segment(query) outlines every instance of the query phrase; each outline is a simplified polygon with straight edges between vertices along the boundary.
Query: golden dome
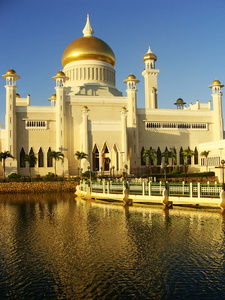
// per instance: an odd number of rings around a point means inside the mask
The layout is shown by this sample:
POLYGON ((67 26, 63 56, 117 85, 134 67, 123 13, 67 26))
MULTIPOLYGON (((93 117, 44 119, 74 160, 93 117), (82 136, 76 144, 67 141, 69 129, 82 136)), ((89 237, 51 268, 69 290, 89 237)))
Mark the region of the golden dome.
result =
POLYGON ((107 62, 114 66, 116 61, 115 56, 111 48, 102 40, 98 38, 93 36, 94 31, 91 26, 89 18, 89 14, 87 14, 87 21, 83 31, 84 36, 79 38, 75 40, 69 45, 67 47, 64 52, 62 56, 62 63, 63 67, 69 63, 76 61, 85 60, 97 60, 107 62))
POLYGON ((157 58, 155 54, 151 51, 150 46, 149 47, 148 51, 143 58, 143 61, 145 61, 149 59, 152 60, 157 61, 157 58))
POLYGON ((57 71, 56 77, 65 77, 66 76, 64 72, 63 71, 59 71, 58 73, 57 71))
POLYGON ((135 75, 131 74, 127 77, 127 81, 128 80, 136 79, 135 75))
POLYGON ((81 109, 85 110, 89 108, 87 106, 82 106, 84 107, 81 109))
POLYGON ((98 38, 93 36, 84 36, 77 39, 70 44, 65 50, 62 57, 62 63, 63 67, 67 64, 74 61, 85 60, 95 60, 104 61, 109 63, 114 66, 116 61, 115 56, 112 50, 105 42, 98 38))
POLYGON ((121 108, 121 111, 126 111, 126 107, 125 106, 121 108))
POLYGON ((20 96, 17 92, 16 94, 16 97, 19 98, 20 98, 20 96))
POLYGON ((212 84, 213 85, 221 85, 221 82, 218 80, 214 80, 212 84))
POLYGON ((51 99, 56 99, 56 94, 52 94, 50 98, 51 99))
POLYGON ((15 70, 11 69, 7 71, 6 74, 7 75, 16 75, 16 74, 15 70))

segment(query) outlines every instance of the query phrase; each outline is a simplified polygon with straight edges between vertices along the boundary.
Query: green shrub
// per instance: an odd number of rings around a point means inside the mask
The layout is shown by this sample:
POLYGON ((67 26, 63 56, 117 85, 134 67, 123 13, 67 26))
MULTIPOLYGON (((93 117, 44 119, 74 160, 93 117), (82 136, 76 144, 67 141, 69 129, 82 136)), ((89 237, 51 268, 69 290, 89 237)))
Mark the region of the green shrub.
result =
POLYGON ((177 174, 181 174, 181 172, 179 170, 175 169, 171 171, 170 174, 172 175, 177 174))
POLYGON ((16 173, 12 173, 9 175, 8 176, 9 179, 13 179, 16 178, 14 179, 21 178, 21 176, 16 173))

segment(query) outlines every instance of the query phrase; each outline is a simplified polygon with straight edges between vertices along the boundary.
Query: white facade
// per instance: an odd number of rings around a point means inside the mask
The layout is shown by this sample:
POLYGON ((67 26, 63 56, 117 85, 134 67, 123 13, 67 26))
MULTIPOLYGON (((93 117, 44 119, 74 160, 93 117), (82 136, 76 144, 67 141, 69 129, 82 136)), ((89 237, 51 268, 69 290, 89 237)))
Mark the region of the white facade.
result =
POLYGON ((114 54, 110 47, 102 41, 94 37, 88 16, 87 23, 83 32, 84 36, 71 43, 66 49, 62 57, 63 71, 58 72, 52 79, 56 81, 55 93, 49 98, 51 105, 43 107, 30 105, 30 95, 23 99, 16 93, 18 76, 14 70, 10 70, 3 76, 6 80, 6 115, 5 129, 0 129, 0 152, 9 151, 16 159, 6 159, 6 175, 15 172, 23 176, 27 176, 29 172, 27 167, 22 166, 21 156, 32 151, 38 156, 38 163, 32 170, 32 175, 45 175, 49 172, 54 172, 54 164, 46 158, 48 151, 62 151, 65 157, 64 163, 57 162, 57 175, 77 175, 79 164, 74 155, 77 150, 88 154, 88 161, 82 160, 82 168, 84 172, 90 164, 92 170, 100 173, 102 169, 107 173, 111 169, 118 174, 124 171, 124 166, 127 165, 130 173, 136 172, 145 166, 142 157, 143 150, 153 148, 157 151, 157 160, 156 165, 161 166, 163 163, 162 154, 166 149, 175 148, 177 153, 177 165, 183 164, 180 154, 184 149, 189 148, 196 152, 191 165, 192 170, 197 172, 202 170, 200 153, 208 148, 209 143, 215 144, 223 139, 222 96, 221 90, 223 86, 218 80, 214 80, 211 86, 212 92, 212 102, 190 104, 187 108, 184 104, 177 105, 178 109, 158 109, 158 98, 157 75, 160 71, 155 68, 157 58, 149 48, 144 58, 145 69, 142 74, 145 81, 145 109, 138 109, 137 104, 137 85, 139 81, 132 73, 124 81, 127 85, 126 96, 116 89, 115 59, 114 54))

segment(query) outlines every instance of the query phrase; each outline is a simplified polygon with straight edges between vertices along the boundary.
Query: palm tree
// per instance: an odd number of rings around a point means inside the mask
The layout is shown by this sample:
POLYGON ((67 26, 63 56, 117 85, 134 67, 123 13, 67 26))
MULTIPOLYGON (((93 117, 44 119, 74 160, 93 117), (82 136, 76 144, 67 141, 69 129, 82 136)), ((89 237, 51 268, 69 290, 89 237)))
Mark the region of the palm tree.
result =
POLYGON ((0 155, 0 159, 3 165, 3 177, 5 180, 5 161, 7 158, 11 158, 14 159, 14 158, 10 153, 9 151, 3 151, 5 152, 1 152, 0 155))
POLYGON ((169 163, 169 158, 171 158, 171 151, 169 151, 166 147, 166 150, 162 153, 162 157, 164 157, 164 161, 166 165, 167 164, 169 163))
POLYGON ((208 156, 210 152, 210 150, 206 151, 206 150, 202 152, 201 153, 200 155, 205 157, 206 159, 206 173, 208 170, 208 156))
POLYGON ((34 167, 37 161, 37 159, 36 155, 32 152, 28 154, 25 154, 24 157, 24 162, 28 162, 29 168, 29 176, 31 179, 31 167, 34 167))
POLYGON ((157 153, 155 149, 151 148, 149 151, 148 149, 144 150, 144 151, 142 155, 144 162, 146 162, 146 158, 148 157, 149 158, 149 162, 148 167, 149 165, 149 170, 151 170, 152 164, 153 162, 153 165, 157 157, 157 153))
POLYGON ((63 164, 64 158, 64 154, 62 152, 58 151, 50 151, 49 153, 48 151, 48 156, 49 158, 53 158, 55 161, 55 177, 56 175, 56 161, 57 161, 61 160, 63 164))
POLYGON ((177 148, 173 147, 169 149, 171 150, 170 153, 170 158, 172 159, 173 165, 174 168, 174 164, 178 163, 177 162, 177 154, 176 149, 177 148))
MULTIPOLYGON (((187 148, 184 150, 183 150, 182 154, 185 159, 185 164, 187 165, 187 169, 188 171, 188 166, 191 162, 189 161, 191 161, 191 157, 194 156, 194 151, 192 150, 188 147, 189 148, 187 148)), ((185 167, 185 174, 186 172, 186 165, 185 167)))
POLYGON ((76 153, 74 155, 79 162, 78 174, 78 178, 80 176, 79 172, 81 168, 81 160, 84 159, 88 159, 88 154, 84 153, 85 152, 76 151, 76 153))

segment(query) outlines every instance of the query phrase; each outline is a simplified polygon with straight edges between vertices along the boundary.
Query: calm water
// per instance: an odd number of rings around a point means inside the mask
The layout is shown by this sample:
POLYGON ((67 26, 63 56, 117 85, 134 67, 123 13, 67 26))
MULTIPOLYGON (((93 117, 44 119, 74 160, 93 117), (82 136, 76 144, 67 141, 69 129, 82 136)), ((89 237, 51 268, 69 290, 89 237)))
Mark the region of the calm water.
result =
POLYGON ((165 211, 160 207, 131 207, 127 209, 121 206, 109 204, 89 203, 79 199, 74 200, 74 194, 40 196, 0 196, 0 299, 203 299, 225 299, 225 218, 218 211, 208 212, 200 210, 176 209, 165 211))

